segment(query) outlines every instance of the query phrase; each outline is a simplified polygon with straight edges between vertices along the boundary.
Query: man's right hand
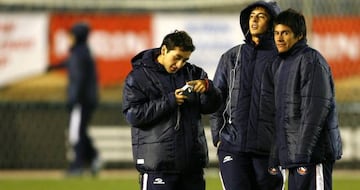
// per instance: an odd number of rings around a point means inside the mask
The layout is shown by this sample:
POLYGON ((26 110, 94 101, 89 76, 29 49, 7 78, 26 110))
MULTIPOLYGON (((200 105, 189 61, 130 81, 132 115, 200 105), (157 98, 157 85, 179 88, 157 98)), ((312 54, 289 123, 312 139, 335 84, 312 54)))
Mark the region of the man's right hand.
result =
POLYGON ((175 96, 176 102, 178 105, 182 105, 184 102, 186 98, 187 100, 187 96, 182 94, 183 90, 181 89, 176 89, 175 92, 175 96))

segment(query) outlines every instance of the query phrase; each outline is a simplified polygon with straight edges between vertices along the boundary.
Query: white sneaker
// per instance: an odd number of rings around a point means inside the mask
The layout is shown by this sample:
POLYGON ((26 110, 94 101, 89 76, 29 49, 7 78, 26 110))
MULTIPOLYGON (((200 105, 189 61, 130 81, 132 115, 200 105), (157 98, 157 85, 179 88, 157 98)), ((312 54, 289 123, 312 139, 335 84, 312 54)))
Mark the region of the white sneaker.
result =
POLYGON ((91 164, 91 172, 92 176, 97 176, 101 169, 102 169, 103 165, 103 164, 102 160, 98 157, 94 158, 91 164))

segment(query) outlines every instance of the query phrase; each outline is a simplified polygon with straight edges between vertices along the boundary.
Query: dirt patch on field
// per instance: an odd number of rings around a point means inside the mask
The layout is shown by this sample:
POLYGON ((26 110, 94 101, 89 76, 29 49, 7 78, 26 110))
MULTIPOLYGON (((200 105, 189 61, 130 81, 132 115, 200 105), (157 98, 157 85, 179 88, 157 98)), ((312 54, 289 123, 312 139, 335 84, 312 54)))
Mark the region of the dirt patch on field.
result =
MULTIPOLYGON (((66 100, 67 76, 60 72, 51 72, 45 74, 29 78, 7 86, 0 89, 0 101, 39 101, 48 102, 46 101, 55 102, 62 102, 66 100)), ((100 101, 109 102, 116 102, 121 101, 122 97, 122 85, 119 81, 119 84, 108 86, 100 87, 100 101)))
POLYGON ((336 97, 338 102, 360 102, 360 76, 356 76, 352 77, 343 79, 339 79, 335 81, 336 91, 336 97))
MULTIPOLYGON (((64 170, 0 170, 0 179, 62 179, 66 177, 64 170)), ((134 169, 113 169, 109 170, 104 170, 100 172, 98 177, 108 179, 112 178, 129 179, 133 179, 137 177, 138 176, 138 172, 134 169)), ((90 178, 92 176, 88 175, 83 176, 86 178, 86 177, 90 178)))
MULTIPOLYGON (((52 72, 33 77, 10 85, 1 89, 0 90, 0 101, 65 101, 66 90, 67 82, 67 77, 64 73, 58 72, 52 72)), ((348 77, 350 78, 339 79, 335 81, 336 91, 336 97, 338 102, 360 102, 360 76, 348 77)), ((100 97, 102 102, 118 102, 122 100, 122 90, 123 86, 122 81, 118 84, 110 86, 100 87, 100 97)))
MULTIPOLYGON (((0 180, 3 179, 61 179, 65 178, 65 174, 63 170, 0 170, 0 180)), ((138 172, 134 169, 110 169, 101 171, 98 177, 100 178, 109 179, 113 178, 116 179, 136 179, 138 176, 138 172)), ((337 178, 345 178, 347 179, 360 178, 360 170, 343 170, 338 169, 333 171, 333 176, 337 178)), ((218 168, 207 168, 205 174, 208 176, 216 177, 218 174, 218 168)), ((89 175, 84 177, 90 177, 89 175)))

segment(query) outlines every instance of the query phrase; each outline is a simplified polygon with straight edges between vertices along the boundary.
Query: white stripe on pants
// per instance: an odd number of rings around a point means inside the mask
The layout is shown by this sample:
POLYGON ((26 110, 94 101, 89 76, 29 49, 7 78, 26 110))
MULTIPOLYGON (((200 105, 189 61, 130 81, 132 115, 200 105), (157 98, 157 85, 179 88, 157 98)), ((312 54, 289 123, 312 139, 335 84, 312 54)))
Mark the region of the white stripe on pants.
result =
POLYGON ((226 190, 223 180, 222 176, 220 171, 219 170, 219 175, 221 182, 223 190, 226 190))
MULTIPOLYGON (((316 184, 316 190, 323 190, 325 189, 324 180, 324 174, 323 167, 322 163, 318 164, 317 163, 315 170, 316 168, 316 176, 315 180, 316 184)), ((286 173, 288 169, 281 169, 281 172, 283 176, 283 185, 282 190, 286 189, 285 188, 285 184, 287 179, 286 173)))
POLYGON ((147 173, 144 173, 142 177, 142 190, 147 190, 148 175, 147 173))
POLYGON ((287 178, 286 173, 287 169, 282 169, 281 165, 280 167, 279 165, 279 170, 280 170, 283 177, 283 181, 282 190, 285 190, 285 185, 287 178))
POLYGON ((320 164, 316 165, 316 190, 323 190, 325 189, 324 184, 324 177, 323 170, 323 166, 320 162, 320 164))
POLYGON ((70 116, 70 120, 69 129, 70 127, 69 134, 69 141, 71 145, 75 146, 79 140, 79 136, 81 120, 81 105, 77 104, 76 104, 72 110, 70 116))

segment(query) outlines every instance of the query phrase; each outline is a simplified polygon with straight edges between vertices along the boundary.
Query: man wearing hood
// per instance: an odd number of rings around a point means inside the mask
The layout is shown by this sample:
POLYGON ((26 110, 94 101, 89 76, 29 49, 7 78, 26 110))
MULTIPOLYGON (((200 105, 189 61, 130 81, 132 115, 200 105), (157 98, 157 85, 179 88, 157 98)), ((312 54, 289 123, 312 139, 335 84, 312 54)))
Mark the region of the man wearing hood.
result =
POLYGON ((92 57, 90 49, 87 43, 88 37, 90 32, 90 28, 88 24, 83 22, 78 22, 73 25, 69 31, 68 34, 70 42, 70 51, 69 56, 66 60, 59 64, 48 67, 49 71, 55 69, 60 69, 64 68, 68 69, 67 108, 70 113, 69 132, 69 143, 73 150, 74 156, 70 164, 67 174, 69 176, 79 176, 83 174, 84 170, 90 167, 91 174, 96 175, 101 167, 101 163, 98 154, 98 152, 94 146, 91 138, 88 134, 88 126, 91 119, 92 115, 96 108, 98 103, 98 81, 95 61, 92 57))
POLYGON ((258 1, 251 4, 241 11, 240 18, 240 25, 245 37, 245 43, 234 47, 223 54, 220 59, 214 78, 214 85, 221 90, 224 104, 217 112, 211 115, 210 122, 212 131, 213 143, 218 149, 218 155, 220 170, 220 175, 224 190, 225 189, 231 190, 280 189, 282 180, 280 173, 269 170, 269 156, 275 128, 273 121, 275 117, 271 106, 273 101, 271 98, 265 99, 261 93, 261 89, 264 82, 263 78, 264 72, 266 67, 271 64, 276 57, 277 53, 273 38, 272 26, 273 20, 280 10, 275 2, 270 2, 258 1))
POLYGON ((221 101, 220 91, 214 87, 212 81, 208 79, 207 74, 204 70, 187 62, 195 48, 189 35, 183 31, 176 31, 165 36, 160 47, 142 51, 132 59, 133 70, 128 74, 123 91, 123 113, 131 126, 133 158, 140 175, 141 190, 205 190, 204 174, 203 169, 208 164, 208 150, 203 126, 201 122, 201 114, 207 114, 212 113, 220 107, 221 101), (187 85, 186 89, 181 87, 187 85))

